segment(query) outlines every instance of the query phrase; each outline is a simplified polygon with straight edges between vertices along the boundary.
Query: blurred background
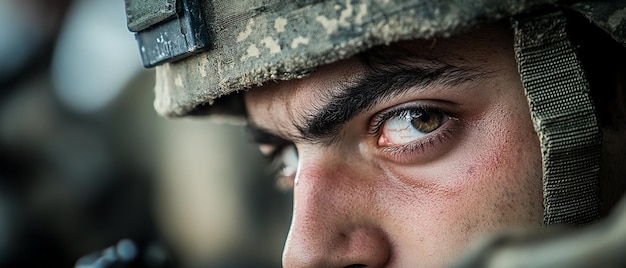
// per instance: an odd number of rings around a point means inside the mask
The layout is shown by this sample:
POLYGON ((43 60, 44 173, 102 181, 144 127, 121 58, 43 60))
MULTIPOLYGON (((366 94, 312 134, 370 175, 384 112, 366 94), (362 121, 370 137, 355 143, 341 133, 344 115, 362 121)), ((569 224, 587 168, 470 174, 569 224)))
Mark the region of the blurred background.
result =
POLYGON ((0 173, 0 267, 72 267, 81 256, 104 249, 125 238, 133 240, 141 253, 135 267, 279 267, 281 251, 290 220, 291 196, 278 190, 263 158, 249 141, 242 127, 213 124, 201 118, 172 120, 159 117, 152 107, 154 70, 143 70, 134 36, 127 30, 123 0, 0 0, 0 173))

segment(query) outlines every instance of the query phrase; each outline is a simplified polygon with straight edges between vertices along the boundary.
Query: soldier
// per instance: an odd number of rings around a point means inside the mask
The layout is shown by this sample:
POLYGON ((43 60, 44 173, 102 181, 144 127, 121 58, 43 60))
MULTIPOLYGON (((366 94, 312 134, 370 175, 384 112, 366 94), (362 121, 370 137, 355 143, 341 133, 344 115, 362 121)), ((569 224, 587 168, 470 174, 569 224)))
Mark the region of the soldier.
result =
MULTIPOLYGON (((621 82, 626 34, 626 1, 487 0, 478 2, 417 0, 413 1, 216 1, 170 0, 158 2, 126 0, 129 29, 136 32, 145 67, 157 66, 155 109, 162 115, 172 117, 202 115, 245 121, 262 152, 283 162, 282 177, 293 183, 294 201, 293 217, 283 256, 284 267, 435 267, 451 265, 475 239, 510 229, 548 229, 555 225, 586 226, 608 215, 623 194, 624 103, 621 82)), ((582 252, 598 252, 600 242, 576 252, 564 246, 599 230, 589 227, 545 243, 546 247, 568 249, 569 254, 546 254, 530 249, 541 248, 531 236, 507 236, 489 241, 464 260, 466 265, 523 265, 530 261, 549 267, 593 264, 582 252)), ((624 245, 624 231, 612 239, 610 245, 624 245)))

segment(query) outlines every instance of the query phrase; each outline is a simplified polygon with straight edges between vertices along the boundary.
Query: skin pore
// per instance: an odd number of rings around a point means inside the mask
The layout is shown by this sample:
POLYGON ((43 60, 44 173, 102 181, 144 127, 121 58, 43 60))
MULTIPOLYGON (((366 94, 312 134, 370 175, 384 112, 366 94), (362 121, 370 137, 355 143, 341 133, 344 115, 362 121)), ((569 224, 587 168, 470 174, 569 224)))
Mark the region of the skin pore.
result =
POLYGON ((294 199, 293 218, 283 255, 283 266, 288 267, 440 267, 453 261, 474 238, 506 228, 541 226, 542 216, 541 158, 539 142, 531 122, 529 110, 517 70, 512 47, 512 35, 508 30, 493 26, 453 38, 434 41, 416 40, 373 49, 356 57, 322 66, 307 78, 270 83, 246 92, 244 96, 251 130, 263 152, 285 160, 284 175, 293 182, 294 199))

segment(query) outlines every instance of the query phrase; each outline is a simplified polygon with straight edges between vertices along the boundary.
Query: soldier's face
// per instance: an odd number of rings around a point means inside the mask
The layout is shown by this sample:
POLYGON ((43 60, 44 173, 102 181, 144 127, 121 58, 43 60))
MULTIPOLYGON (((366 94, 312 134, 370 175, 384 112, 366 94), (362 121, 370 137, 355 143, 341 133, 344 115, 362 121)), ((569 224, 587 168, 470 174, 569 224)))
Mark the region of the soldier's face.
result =
POLYGON ((512 51, 512 37, 508 32, 493 28, 459 37, 434 41, 412 41, 385 48, 378 48, 363 55, 321 67, 308 78, 267 84, 247 92, 245 98, 251 129, 265 153, 274 154, 285 161, 285 176, 293 182, 294 199, 293 218, 283 257, 284 267, 436 267, 448 263, 461 253, 471 240, 481 235, 513 226, 540 226, 542 218, 541 161, 539 141, 533 127, 512 51))

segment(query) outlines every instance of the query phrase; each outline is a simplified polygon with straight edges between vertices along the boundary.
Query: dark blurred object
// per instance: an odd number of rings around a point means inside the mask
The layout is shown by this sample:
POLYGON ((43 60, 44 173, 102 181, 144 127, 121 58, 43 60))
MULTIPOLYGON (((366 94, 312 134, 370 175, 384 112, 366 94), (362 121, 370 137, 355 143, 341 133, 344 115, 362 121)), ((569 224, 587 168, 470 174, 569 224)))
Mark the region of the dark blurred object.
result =
POLYGON ((101 251, 90 254, 80 258, 76 263, 75 268, 163 268, 174 267, 171 262, 170 257, 162 245, 155 243, 144 245, 136 245, 132 240, 126 239, 122 239, 115 245, 108 247, 101 251))
POLYGON ((152 216, 151 205, 152 181, 155 175, 128 152, 137 147, 127 147, 123 140, 133 136, 125 134, 124 124, 112 125, 106 116, 82 116, 69 113, 56 104, 45 79, 37 76, 0 103, 0 198, 0 232, 9 235, 5 240, 0 234, 0 248, 9 248, 0 252, 0 267, 71 267, 78 257, 126 236, 147 243, 159 238, 152 216))

